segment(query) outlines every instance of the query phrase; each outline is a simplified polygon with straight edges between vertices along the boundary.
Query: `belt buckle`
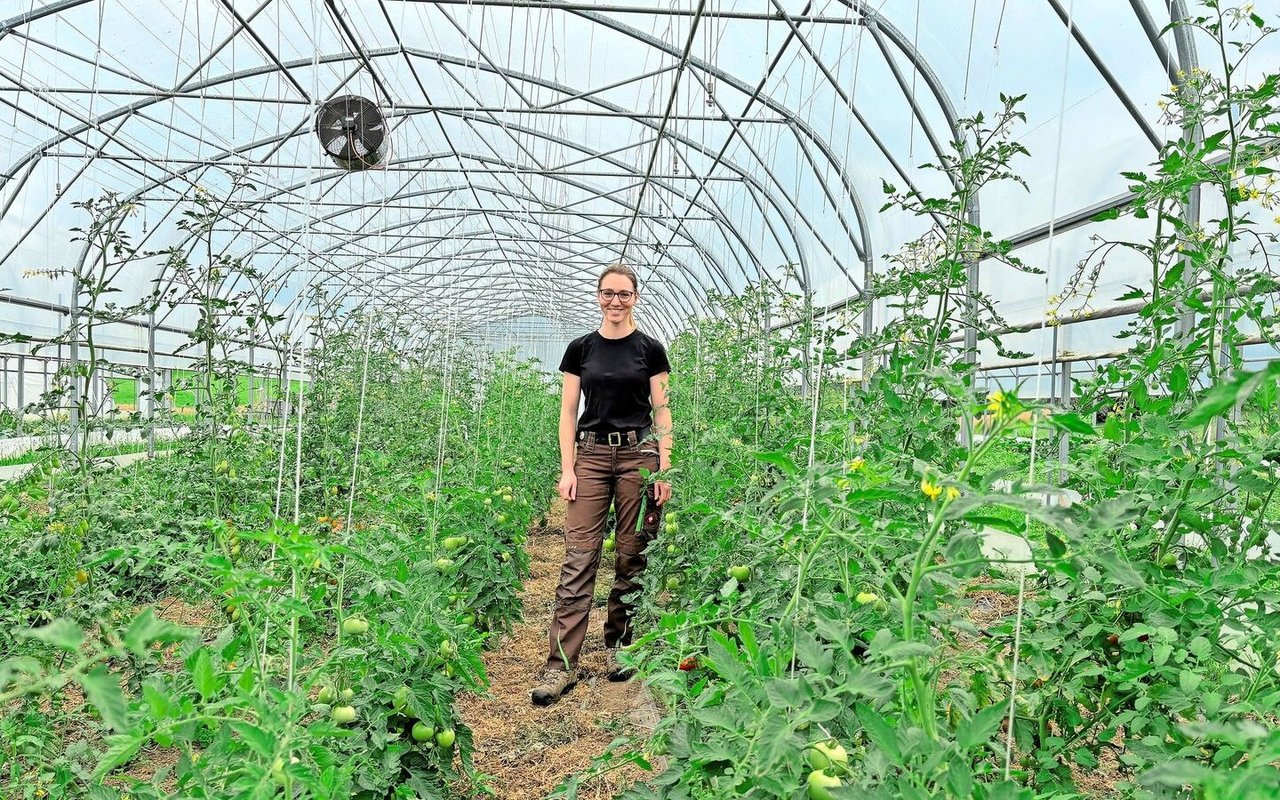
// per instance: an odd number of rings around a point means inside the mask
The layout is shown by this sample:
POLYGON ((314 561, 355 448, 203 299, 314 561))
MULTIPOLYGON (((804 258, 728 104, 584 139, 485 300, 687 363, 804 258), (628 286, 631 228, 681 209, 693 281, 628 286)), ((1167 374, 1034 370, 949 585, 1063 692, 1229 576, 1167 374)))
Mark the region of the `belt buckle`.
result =
POLYGON ((622 434, 619 432, 611 432, 607 434, 607 442, 609 446, 614 447, 622 446, 622 434))

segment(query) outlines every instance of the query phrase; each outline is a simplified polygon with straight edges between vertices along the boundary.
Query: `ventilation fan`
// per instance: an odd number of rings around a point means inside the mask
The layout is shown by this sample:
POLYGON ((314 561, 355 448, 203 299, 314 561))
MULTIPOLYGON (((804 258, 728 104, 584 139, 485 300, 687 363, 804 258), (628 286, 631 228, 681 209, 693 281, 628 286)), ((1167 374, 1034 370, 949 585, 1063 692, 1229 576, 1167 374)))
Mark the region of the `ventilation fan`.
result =
POLYGON ((372 101, 355 95, 343 95, 324 102, 316 112, 315 129, 325 151, 339 167, 350 170, 362 170, 378 165, 387 155, 390 139, 386 118, 372 101))

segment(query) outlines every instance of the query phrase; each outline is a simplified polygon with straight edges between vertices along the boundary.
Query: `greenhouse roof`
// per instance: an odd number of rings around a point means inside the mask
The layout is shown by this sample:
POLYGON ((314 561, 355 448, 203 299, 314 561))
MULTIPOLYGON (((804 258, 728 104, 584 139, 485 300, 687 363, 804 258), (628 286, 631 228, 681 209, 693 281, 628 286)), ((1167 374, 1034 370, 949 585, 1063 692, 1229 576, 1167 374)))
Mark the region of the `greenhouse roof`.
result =
MULTIPOLYGON (((921 168, 947 152, 959 119, 999 108, 999 95, 1027 95, 1016 137, 1031 154, 1014 165, 1027 184, 992 185, 973 206, 978 225, 1012 241, 1058 285, 1084 252, 1089 217, 1123 198, 1128 184, 1119 172, 1148 165, 1162 143, 1181 134, 1156 103, 1188 69, 1217 59, 1188 28, 1167 26, 1190 12, 1182 0, 881 0, 706 0, 621 2, 197 0, 7 0, 0 15, 0 110, 12 130, 0 152, 0 278, 8 324, 52 330, 71 290, 56 272, 86 256, 71 230, 86 223, 76 204, 111 191, 139 204, 125 226, 145 252, 189 243, 181 211, 199 192, 226 199, 239 172, 247 179, 215 229, 216 248, 279 280, 278 306, 288 308, 315 286, 349 310, 370 304, 464 330, 503 322, 507 334, 563 337, 595 321, 594 281, 602 265, 621 260, 636 267, 643 286, 643 323, 670 336, 715 293, 736 293, 755 281, 781 282, 789 264, 821 305, 858 295, 887 255, 922 233, 929 220, 895 210, 882 212, 884 182, 945 196, 946 174, 921 168), (319 105, 347 93, 373 100, 389 121, 391 148, 376 167, 352 172, 327 159, 312 125, 319 105)), ((1042 318, 1045 293, 1040 278, 988 286, 1012 320, 1042 318)), ((128 264, 125 297, 171 279, 158 255, 128 264)), ((1279 61, 1274 47, 1252 53, 1258 75, 1279 61)), ((159 322, 188 327, 194 320, 179 308, 159 322)))

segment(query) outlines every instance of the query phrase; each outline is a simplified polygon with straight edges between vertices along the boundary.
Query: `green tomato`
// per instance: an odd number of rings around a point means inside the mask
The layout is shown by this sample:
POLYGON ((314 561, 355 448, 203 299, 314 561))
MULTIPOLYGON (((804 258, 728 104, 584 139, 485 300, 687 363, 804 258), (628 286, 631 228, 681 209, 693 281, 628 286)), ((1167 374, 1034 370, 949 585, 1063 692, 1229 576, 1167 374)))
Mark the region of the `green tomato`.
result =
POLYGON ((341 695, 342 700, 348 701, 352 700, 355 696, 355 690, 349 687, 342 690, 341 695))
POLYGON ((665 584, 667 589, 673 591, 679 588, 680 584, 680 580, 678 576, 673 575, 668 577, 665 584))
POLYGON ((496 520, 499 525, 505 524, 508 520, 507 514, 502 513, 496 514, 496 520))
POLYGON ((347 705, 335 707, 331 713, 331 717, 334 722, 345 725, 354 722, 358 716, 357 710, 353 706, 347 705))
POLYGON ((436 744, 441 748, 447 749, 452 747, 456 739, 456 735, 454 729, 446 729, 439 732, 435 735, 436 744))
POLYGON ((409 686, 401 686, 396 691, 394 695, 392 704, 394 709, 398 711, 403 711, 407 706, 411 696, 411 691, 409 686))
POLYGON ((819 742, 811 746, 807 752, 807 758, 810 765, 816 770, 824 770, 836 764, 846 768, 848 764, 848 756, 844 747, 833 739, 826 742, 819 742))
POLYGON ((500 555, 501 559, 504 563, 509 562, 511 557, 509 552, 504 551, 500 555))
POLYGON ((450 551, 455 551, 466 545, 468 542, 468 538, 464 536, 452 536, 444 539, 442 543, 445 550, 450 551))
POLYGON ((273 762, 271 770, 271 776, 274 782, 283 786, 286 781, 284 770, 285 764, 283 757, 276 757, 273 762))
POLYGON ((808 797, 812 800, 834 800, 834 796, 829 789, 841 786, 842 782, 838 777, 829 775, 820 770, 813 770, 808 777, 808 797))
POLYGON ((343 632, 349 635, 361 635, 367 632, 369 625, 367 621, 360 617, 356 616, 345 618, 342 625, 343 632))
POLYGON ((475 614, 469 612, 462 615, 460 619, 460 624, 470 627, 474 625, 476 620, 475 614))
POLYGON ((457 648, 455 643, 448 639, 445 639, 440 645, 439 649, 441 656, 447 659, 451 659, 457 655, 457 648))
POLYGON ((674 555, 678 554, 679 550, 674 544, 669 544, 667 547, 667 554, 674 555))
POLYGON ((871 592, 867 592, 859 592, 854 599, 860 604, 865 605, 874 603, 879 599, 877 594, 871 592))
POLYGON ((452 559, 441 557, 436 560, 435 563, 437 570, 443 573, 447 573, 451 571, 454 565, 454 563, 452 559))
POLYGON ((742 565, 737 565, 729 567, 728 571, 729 576, 735 579, 740 583, 745 582, 750 576, 751 572, 750 567, 742 565))
POLYGON ((421 743, 431 741, 435 735, 434 727, 418 720, 413 726, 411 732, 412 738, 417 742, 421 743))
POLYGON ((487 497, 483 499, 483 504, 486 506, 491 506, 492 504, 492 498, 487 497))
POLYGON ((1260 510, 1264 504, 1264 500, 1260 495, 1254 494, 1250 494, 1246 500, 1246 506, 1247 510, 1254 511, 1260 510))
POLYGON ((336 698, 336 694, 333 688, 326 685, 327 686, 322 686, 317 695, 317 702, 326 705, 331 705, 336 698))
POLYGON ((678 533, 679 525, 675 520, 668 516, 664 522, 663 528, 665 533, 672 534, 678 533))
POLYGON ((502 498, 504 502, 509 503, 514 501, 513 495, 509 494, 504 494, 502 498))
POLYGON ((1167 552, 1159 559, 1160 566, 1166 569, 1176 567, 1178 564, 1178 557, 1175 553, 1167 552))

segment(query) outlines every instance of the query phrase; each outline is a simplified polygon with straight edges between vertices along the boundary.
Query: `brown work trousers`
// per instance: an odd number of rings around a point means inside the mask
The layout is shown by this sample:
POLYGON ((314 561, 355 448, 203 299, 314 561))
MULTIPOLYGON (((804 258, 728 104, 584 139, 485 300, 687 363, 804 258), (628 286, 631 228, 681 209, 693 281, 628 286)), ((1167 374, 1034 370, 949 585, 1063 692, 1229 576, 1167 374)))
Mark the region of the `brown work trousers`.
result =
POLYGON ((631 642, 631 617, 635 606, 622 598, 640 588, 637 579, 646 566, 645 548, 657 535, 661 513, 639 470, 658 471, 659 459, 656 442, 648 441, 612 446, 603 441, 578 441, 575 446, 576 499, 568 503, 565 531, 565 553, 550 632, 550 650, 547 665, 549 669, 574 669, 586 636, 605 530, 611 503, 616 511, 615 548, 615 580, 608 601, 604 635, 605 647, 625 646, 631 642), (637 525, 643 513, 644 525, 637 525))

